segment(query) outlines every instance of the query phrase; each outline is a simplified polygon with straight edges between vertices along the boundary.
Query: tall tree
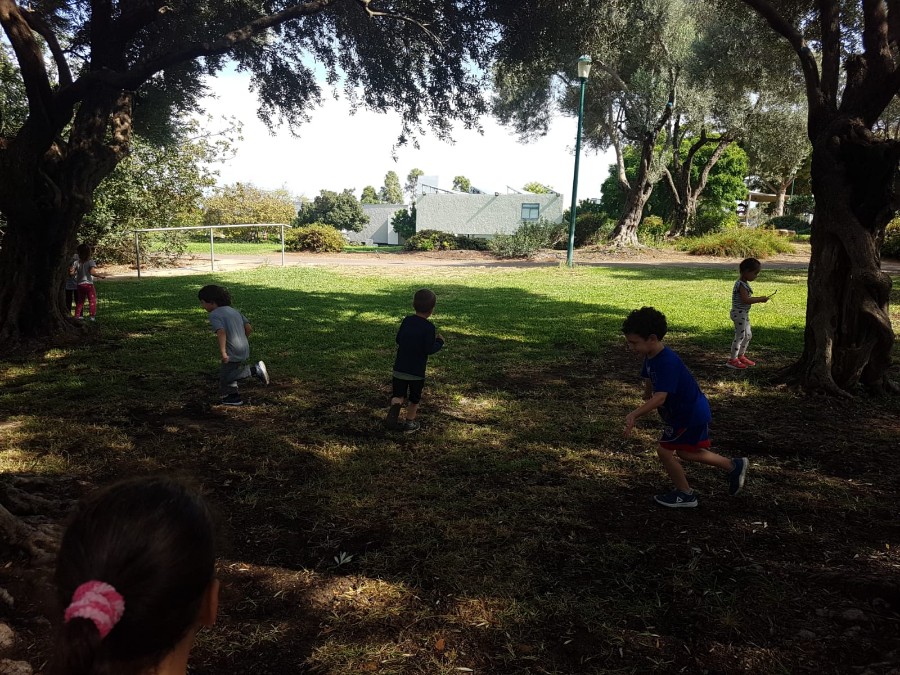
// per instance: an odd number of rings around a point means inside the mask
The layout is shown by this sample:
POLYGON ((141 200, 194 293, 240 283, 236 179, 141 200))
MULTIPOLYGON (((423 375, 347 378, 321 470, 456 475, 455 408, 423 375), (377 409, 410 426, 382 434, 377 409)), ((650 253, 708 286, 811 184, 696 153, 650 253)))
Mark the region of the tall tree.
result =
MULTIPOLYGON (((217 189, 204 200, 203 221, 206 225, 289 223, 295 218, 295 208, 293 198, 286 189, 268 190, 262 189, 250 183, 237 182, 217 189)), ((264 232, 264 228, 245 229, 241 228, 229 228, 224 231, 232 238, 258 240, 264 232)))
POLYGON ((360 201, 363 204, 377 204, 382 203, 374 186, 369 185, 364 187, 361 194, 360 201))
POLYGON ((401 186, 399 178, 396 172, 391 170, 386 173, 383 186, 380 192, 380 197, 381 201, 390 204, 403 204, 403 190, 401 186))
POLYGON ((466 177, 462 175, 454 176, 453 183, 453 189, 457 191, 467 193, 471 191, 472 186, 470 180, 466 177))
POLYGON ((0 251, 0 342, 7 348, 23 337, 45 335, 73 329, 60 312, 57 300, 67 251, 71 250, 84 214, 90 210, 95 188, 130 151, 133 131, 143 129, 147 138, 161 138, 173 132, 173 111, 194 110, 204 90, 203 77, 221 70, 228 56, 250 74, 260 101, 259 115, 270 124, 280 120, 295 128, 307 119, 309 108, 322 98, 314 69, 323 63, 329 83, 341 83, 356 105, 397 110, 401 116, 400 143, 427 125, 446 138, 456 120, 472 126, 485 108, 482 80, 489 63, 495 28, 489 3, 461 3, 456 0, 394 0, 387 9, 372 0, 288 0, 274 4, 247 0, 225 3, 202 0, 172 4, 159 0, 108 2, 28 2, 0 0, 0 23, 14 55, 15 74, 27 98, 28 116, 13 127, 4 126, 0 146, 0 212, 7 222, 0 251))
POLYGON ((408 174, 404 188, 411 204, 415 204, 418 195, 416 195, 419 178, 424 175, 424 171, 418 168, 412 168, 408 174))
POLYGON ((359 232, 370 221, 369 217, 363 210, 352 189, 345 189, 341 193, 325 190, 321 190, 319 195, 310 202, 304 203, 298 213, 294 224, 303 225, 317 223, 322 223, 330 225, 338 229, 359 232))
MULTIPOLYGON (((812 229, 804 351, 795 369, 800 381, 809 388, 845 395, 860 383, 875 390, 898 392, 900 388, 888 376, 894 338, 889 309, 891 278, 880 268, 880 250, 887 224, 900 206, 900 141, 875 135, 872 130, 900 89, 900 0, 819 0, 815 4, 797 1, 773 3, 766 0, 742 0, 745 6, 753 9, 773 31, 784 38, 793 49, 803 74, 808 108, 808 134, 812 147, 812 188, 816 203, 812 229)), ((725 8, 735 6, 728 0, 725 8)))
POLYGON ((531 182, 527 183, 523 186, 522 190, 528 192, 539 194, 547 194, 553 192, 552 188, 550 188, 536 181, 531 182))

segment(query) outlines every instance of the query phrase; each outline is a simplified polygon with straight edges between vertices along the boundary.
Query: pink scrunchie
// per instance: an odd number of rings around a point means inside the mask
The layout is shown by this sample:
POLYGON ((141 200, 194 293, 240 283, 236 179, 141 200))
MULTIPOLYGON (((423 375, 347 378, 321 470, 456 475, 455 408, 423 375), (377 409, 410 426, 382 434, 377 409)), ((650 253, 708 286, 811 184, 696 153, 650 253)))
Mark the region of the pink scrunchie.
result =
POLYGON ((105 638, 123 615, 125 606, 123 597, 110 585, 100 581, 92 580, 80 585, 73 594, 72 602, 65 611, 64 618, 66 623, 75 618, 84 618, 92 621, 98 629, 101 640, 105 638))

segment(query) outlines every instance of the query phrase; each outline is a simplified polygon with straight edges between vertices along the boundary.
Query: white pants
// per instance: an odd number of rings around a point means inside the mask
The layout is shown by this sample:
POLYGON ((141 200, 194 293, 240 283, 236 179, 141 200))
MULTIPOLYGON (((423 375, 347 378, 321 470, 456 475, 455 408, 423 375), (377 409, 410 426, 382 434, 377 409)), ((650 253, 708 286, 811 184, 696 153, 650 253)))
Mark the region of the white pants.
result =
POLYGON ((730 316, 734 324, 735 334, 731 349, 731 360, 735 359, 745 354, 752 338, 752 332, 749 317, 749 310, 743 309, 731 309, 730 316))

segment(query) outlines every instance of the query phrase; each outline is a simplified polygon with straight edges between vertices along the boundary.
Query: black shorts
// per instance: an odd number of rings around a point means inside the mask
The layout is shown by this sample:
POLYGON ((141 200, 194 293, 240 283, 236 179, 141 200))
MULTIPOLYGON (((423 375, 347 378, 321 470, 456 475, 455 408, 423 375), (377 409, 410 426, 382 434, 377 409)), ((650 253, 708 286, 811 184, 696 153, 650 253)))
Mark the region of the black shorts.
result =
POLYGON ((392 398, 405 398, 411 403, 416 404, 420 402, 425 380, 408 380, 392 377, 392 398))

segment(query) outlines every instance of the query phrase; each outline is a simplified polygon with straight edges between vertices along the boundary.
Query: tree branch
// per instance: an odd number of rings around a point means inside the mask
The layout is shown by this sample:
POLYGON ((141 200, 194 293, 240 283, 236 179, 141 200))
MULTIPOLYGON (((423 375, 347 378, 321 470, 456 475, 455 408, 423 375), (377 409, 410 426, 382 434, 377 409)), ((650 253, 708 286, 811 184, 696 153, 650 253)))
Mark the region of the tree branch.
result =
MULTIPOLYGON (((711 171, 729 145, 732 143, 732 138, 726 135, 722 135, 719 139, 719 144, 705 164, 702 170, 698 181, 693 191, 693 195, 695 198, 699 196, 705 188, 711 171)), ((709 142, 711 142, 715 139, 710 139, 709 142)))
POLYGON ((44 38, 52 54, 57 67, 60 86, 69 86, 72 82, 72 75, 64 53, 54 33, 42 16, 31 10, 23 10, 23 15, 30 28, 44 38))
POLYGON ((371 7, 372 0, 356 0, 358 4, 362 6, 365 11, 370 18, 381 17, 394 19, 411 23, 417 26, 431 38, 438 45, 442 45, 441 40, 428 28, 429 24, 421 22, 407 15, 376 10, 371 7))
POLYGON ((40 48, 25 17, 14 0, 0 0, 0 23, 10 42, 16 55, 29 104, 32 119, 39 120, 49 128, 51 124, 52 91, 40 48))
POLYGON ((742 0, 764 18, 773 30, 787 39, 798 56, 803 71, 806 84, 806 93, 811 115, 818 112, 823 104, 820 75, 815 58, 801 33, 792 25, 766 0, 742 0))
POLYGON ((663 166, 663 173, 667 179, 667 183, 669 187, 673 197, 677 205, 681 205, 681 201, 680 196, 676 187, 672 176, 667 166, 663 166))
POLYGON ((819 19, 822 47, 822 82, 821 86, 824 102, 833 109, 837 106, 837 94, 840 83, 841 39, 840 10, 836 0, 818 0, 819 12, 819 19))

